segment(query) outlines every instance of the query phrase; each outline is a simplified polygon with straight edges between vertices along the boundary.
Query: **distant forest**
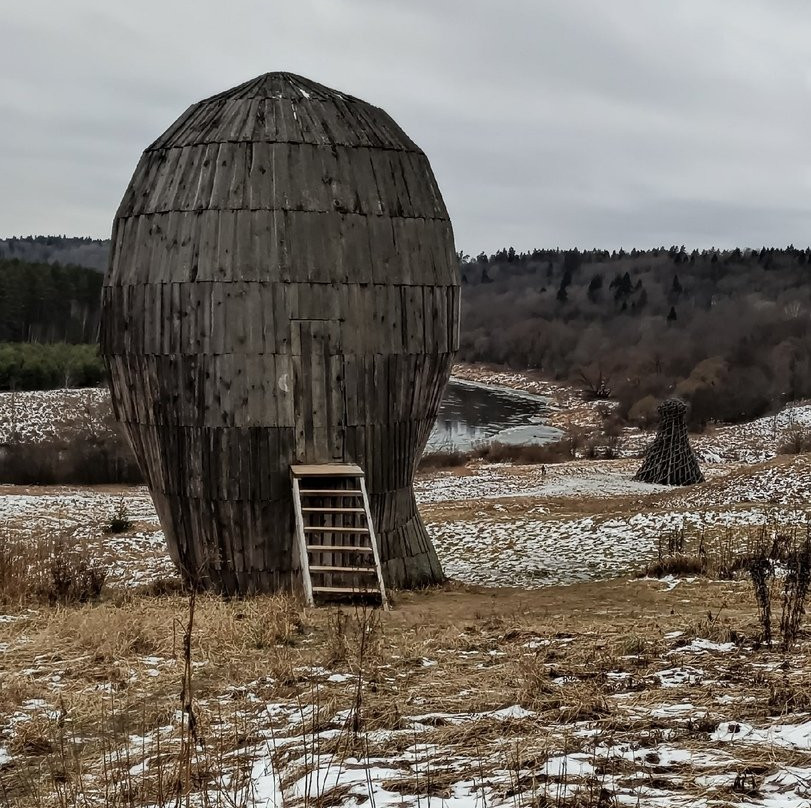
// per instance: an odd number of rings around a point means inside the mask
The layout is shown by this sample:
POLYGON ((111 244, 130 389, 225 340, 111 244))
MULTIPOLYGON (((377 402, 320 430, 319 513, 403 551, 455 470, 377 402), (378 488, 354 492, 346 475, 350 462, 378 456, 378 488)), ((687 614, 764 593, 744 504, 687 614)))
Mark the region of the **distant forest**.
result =
POLYGON ((111 241, 79 237, 53 236, 25 236, 27 237, 0 239, 0 258, 13 258, 32 263, 59 263, 63 265, 73 265, 87 267, 102 273, 106 270, 111 241))
POLYGON ((0 259, 0 389, 42 389, 99 385, 104 379, 103 366, 95 344, 97 340, 102 276, 99 272, 84 267, 22 262, 17 259, 0 259))
POLYGON ((691 403, 691 425, 698 428, 712 420, 739 421, 760 416, 790 400, 811 397, 811 250, 796 248, 691 252, 677 246, 632 252, 538 250, 523 254, 507 248, 493 255, 459 256, 463 289, 462 360, 537 369, 548 376, 582 385, 586 395, 619 399, 621 416, 638 423, 651 422, 658 399, 675 393, 691 403))
POLYGON ((24 262, 17 259, 0 259, 0 342, 47 342, 89 343, 97 340, 101 289, 103 276, 97 272, 81 266, 62 266, 53 264, 24 262))
MULTIPOLYGON (((618 399, 620 416, 643 425, 654 419, 656 402, 664 396, 678 394, 691 404, 691 425, 698 428, 712 420, 739 421, 759 416, 791 400, 811 397, 811 249, 708 250, 700 252, 674 246, 644 251, 537 250, 521 254, 510 248, 475 258, 459 253, 463 295, 461 360, 535 369, 549 377, 580 385, 587 396, 618 399)), ((101 277, 110 242, 48 236, 0 241, 0 269, 0 343, 92 343, 97 334, 101 277), (93 269, 61 265, 85 254, 91 256, 93 269)), ((85 353, 69 356, 63 350, 42 375, 42 387, 59 378, 87 381, 96 378, 85 353)), ((21 351, 0 351, 0 388, 22 384, 21 351)), ((31 351, 32 361, 44 367, 46 351, 31 351)), ((27 373, 27 386, 38 374, 27 373)))

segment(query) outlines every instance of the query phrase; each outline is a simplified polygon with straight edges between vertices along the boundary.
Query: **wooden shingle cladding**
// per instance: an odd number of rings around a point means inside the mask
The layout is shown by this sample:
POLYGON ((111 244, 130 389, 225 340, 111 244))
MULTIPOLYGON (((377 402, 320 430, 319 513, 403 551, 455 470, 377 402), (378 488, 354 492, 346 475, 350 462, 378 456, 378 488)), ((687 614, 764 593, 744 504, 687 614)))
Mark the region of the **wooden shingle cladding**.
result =
POLYGON ((175 562, 189 575, 225 592, 269 591, 294 585, 293 516, 289 468, 292 463, 356 462, 364 469, 386 583, 397 588, 430 584, 442 579, 441 567, 417 511, 412 488, 415 469, 431 429, 458 342, 459 279, 451 225, 427 158, 382 110, 291 74, 268 74, 189 108, 143 155, 114 221, 112 257, 103 292, 102 346, 111 377, 114 406, 124 424, 149 485, 175 562))

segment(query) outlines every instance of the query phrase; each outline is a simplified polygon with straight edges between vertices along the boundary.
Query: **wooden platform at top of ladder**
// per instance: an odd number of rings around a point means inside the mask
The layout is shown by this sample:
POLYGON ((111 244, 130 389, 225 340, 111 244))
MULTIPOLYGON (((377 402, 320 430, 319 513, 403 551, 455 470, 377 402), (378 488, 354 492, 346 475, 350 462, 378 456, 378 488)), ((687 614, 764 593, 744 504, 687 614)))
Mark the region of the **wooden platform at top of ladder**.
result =
POLYGON ((316 601, 352 596, 379 599, 381 607, 388 610, 388 605, 363 470, 355 464, 291 465, 291 475, 296 523, 296 544, 305 598, 308 605, 313 606, 316 601))
POLYGON ((354 464, 311 464, 309 465, 291 465, 290 470, 294 478, 315 477, 364 477, 364 472, 360 467, 354 464))

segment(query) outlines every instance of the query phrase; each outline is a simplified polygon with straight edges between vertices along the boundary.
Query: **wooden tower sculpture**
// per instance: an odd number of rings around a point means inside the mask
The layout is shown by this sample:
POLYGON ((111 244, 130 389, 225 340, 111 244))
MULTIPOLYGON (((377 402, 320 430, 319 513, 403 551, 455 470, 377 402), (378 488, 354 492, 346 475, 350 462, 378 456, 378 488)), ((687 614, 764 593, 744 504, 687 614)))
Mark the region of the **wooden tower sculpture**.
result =
POLYGON ((315 556, 296 537, 313 534, 338 545, 352 544, 355 526, 373 540, 348 556, 352 564, 374 548, 386 584, 398 587, 428 585, 443 579, 441 567, 417 510, 412 487, 416 466, 432 427, 458 344, 459 280, 451 223, 427 158, 384 111, 358 99, 289 73, 269 73, 193 105, 144 152, 114 220, 111 258, 103 293, 102 349, 108 367, 116 416, 123 422, 150 489, 174 560, 186 575, 227 594, 297 587, 307 563, 349 586, 336 569, 347 548, 315 556), (312 482, 291 485, 291 465, 312 482), (346 489, 332 498, 329 488, 346 489))
POLYGON ((697 458, 690 445, 685 417, 687 410, 686 404, 678 399, 667 399, 659 404, 658 409, 660 422, 655 439, 646 452, 645 459, 634 479, 644 482, 666 485, 690 485, 704 481, 697 458))

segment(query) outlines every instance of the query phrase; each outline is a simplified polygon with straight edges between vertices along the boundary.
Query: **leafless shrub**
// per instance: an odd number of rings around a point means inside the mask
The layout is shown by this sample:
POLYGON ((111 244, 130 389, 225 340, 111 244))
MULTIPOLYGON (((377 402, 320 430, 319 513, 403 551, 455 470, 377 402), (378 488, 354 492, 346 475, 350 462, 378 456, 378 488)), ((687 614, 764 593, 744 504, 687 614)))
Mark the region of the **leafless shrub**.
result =
POLYGON ((345 663, 351 653, 349 635, 349 617, 347 613, 339 609, 330 614, 327 648, 327 654, 325 660, 325 664, 330 667, 345 663))
POLYGON ((762 634, 762 642, 771 647, 773 638, 772 634, 771 613, 771 585, 774 578, 774 564, 762 548, 758 553, 753 554, 748 563, 747 569, 751 580, 758 609, 758 617, 762 634))
POLYGON ((807 528, 804 537, 776 533, 770 540, 764 530, 758 543, 753 551, 741 557, 737 565, 746 569, 749 574, 758 606, 758 615, 762 633, 762 641, 771 648, 773 640, 772 617, 772 596, 778 572, 782 573, 782 604, 780 622, 781 647, 784 652, 790 651, 798 636, 805 611, 805 604, 811 582, 811 528, 807 528))
POLYGON ((644 567, 644 575, 648 577, 661 578, 666 576, 707 575, 711 573, 709 560, 705 551, 703 534, 700 534, 697 546, 693 552, 687 552, 686 545, 686 534, 683 527, 659 534, 657 544, 657 559, 644 567))
POLYGON ((80 433, 34 442, 7 443, 0 451, 0 482, 19 485, 42 485, 140 483, 143 479, 128 445, 122 435, 111 435, 89 440, 80 433))
POLYGON ((48 570, 41 587, 41 595, 51 603, 67 604, 74 603, 83 603, 97 599, 100 595, 107 575, 106 569, 96 560, 86 558, 81 551, 68 549, 64 542, 57 542, 53 547, 48 570))
POLYGON ((549 464, 567 461, 575 457, 577 452, 584 444, 584 439, 578 431, 557 441, 539 445, 514 445, 497 442, 484 444, 467 452, 455 451, 432 452, 423 456, 419 465, 420 470, 456 467, 464 466, 475 460, 481 460, 492 463, 541 464, 549 464))
MULTIPOLYGON (((685 532, 683 526, 682 528, 671 531, 665 535, 666 545, 666 553, 670 555, 681 554, 684 552, 685 540, 685 532)), ((660 557, 662 555, 660 543, 660 557)))
POLYGON ((607 435, 604 442, 603 455, 604 459, 615 459, 619 457, 622 447, 622 441, 620 435, 607 435))
POLYGON ((466 465, 472 458, 472 453, 453 450, 442 450, 425 453, 420 460, 418 468, 421 470, 427 470, 458 467, 466 465))
POLYGON ((811 452, 811 428, 796 425, 784 431, 780 437, 780 442, 778 446, 778 453, 794 455, 811 452))
POLYGON ((577 374, 577 378, 581 386, 581 392, 584 399, 589 401, 598 400, 602 401, 610 399, 612 394, 611 381, 603 371, 602 367, 598 365, 598 368, 580 369, 577 374))
POLYGON ((671 575, 676 577, 705 575, 707 571, 705 559, 699 556, 676 554, 677 555, 666 556, 653 562, 646 566, 644 573, 647 577, 661 578, 671 575))
POLYGON ((805 603, 811 581, 811 536, 808 532, 804 539, 796 544, 790 551, 786 560, 787 569, 784 581, 782 610, 780 626, 783 650, 789 652, 796 641, 798 635, 802 619, 805 613, 805 603))
POLYGON ((603 409, 598 411, 602 418, 602 433, 606 438, 613 437, 620 438, 623 433, 625 424, 622 418, 613 410, 603 409))
POLYGON ((567 437, 558 441, 540 445, 512 445, 501 443, 493 443, 481 448, 477 453, 477 457, 487 461, 496 463, 539 464, 562 462, 572 458, 572 443, 567 437))
POLYGON ((56 424, 56 434, 40 440, 24 439, 15 428, 0 449, 0 482, 9 484, 34 485, 133 483, 144 482, 121 426, 115 420, 109 402, 94 400, 89 393, 79 411, 68 408, 64 420, 56 424))

